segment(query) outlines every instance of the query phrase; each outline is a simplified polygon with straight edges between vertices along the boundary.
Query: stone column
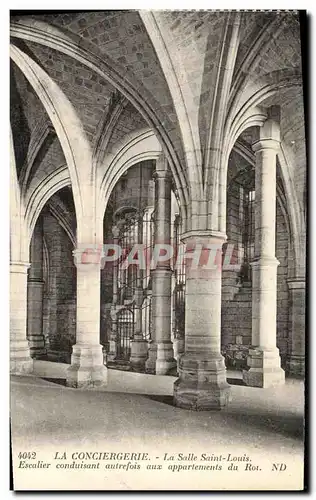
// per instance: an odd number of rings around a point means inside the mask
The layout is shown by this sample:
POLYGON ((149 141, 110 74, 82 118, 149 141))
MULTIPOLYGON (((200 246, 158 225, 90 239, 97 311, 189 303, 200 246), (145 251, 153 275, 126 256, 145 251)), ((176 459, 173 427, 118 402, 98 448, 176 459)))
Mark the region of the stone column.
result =
POLYGON ((277 267, 279 263, 275 256, 275 228, 276 206, 276 156, 279 148, 280 134, 279 124, 270 117, 260 129, 260 138, 253 146, 256 156, 255 181, 255 245, 254 260, 251 264, 252 268, 252 344, 247 361, 249 369, 243 372, 243 380, 247 385, 264 388, 281 384, 285 382, 285 375, 280 365, 279 351, 276 345, 276 318, 277 296, 277 267))
POLYGON ((177 294, 179 294, 178 288, 185 286, 182 284, 176 284, 173 293, 173 304, 174 326, 174 337, 173 342, 175 358, 178 361, 180 357, 184 352, 184 343, 185 345, 184 331, 178 331, 175 324, 179 321, 179 317, 182 313, 182 309, 184 309, 184 304, 180 304, 177 301, 177 294), (179 304, 181 308, 179 311, 179 304))
POLYGON ((174 386, 174 402, 177 407, 195 410, 201 410, 220 409, 228 403, 230 390, 226 380, 226 370, 224 358, 221 354, 221 267, 222 245, 226 237, 220 233, 211 232, 192 231, 183 235, 182 239, 186 246, 185 258, 186 270, 185 305, 185 351, 178 361, 179 377, 174 386), (207 260, 199 258, 199 248, 204 249, 201 256, 208 254, 207 260))
MULTIPOLYGON (((185 284, 184 277, 181 275, 184 269, 183 266, 177 267, 177 256, 181 249, 181 244, 178 236, 181 228, 181 220, 179 215, 176 215, 174 223, 173 245, 175 253, 174 262, 174 280, 173 299, 174 337, 173 341, 175 357, 178 363, 180 357, 184 352, 185 334, 183 329, 179 330, 179 321, 182 315, 184 320, 184 296, 183 298, 185 284), (180 293, 183 300, 179 300, 180 293)), ((184 321, 183 322, 183 328, 184 326, 184 321)))
MULTIPOLYGON (((131 342, 131 349, 130 362, 132 367, 136 370, 145 371, 145 365, 148 354, 148 342, 144 339, 143 332, 143 304, 144 300, 143 279, 144 274, 142 269, 138 266, 137 271, 137 282, 133 297, 134 303, 135 324, 135 328, 133 340, 131 342)), ((143 245, 143 214, 140 210, 138 225, 138 244, 143 245)))
POLYGON ((146 361, 148 354, 148 342, 144 338, 142 328, 142 308, 144 297, 142 288, 136 288, 134 296, 135 310, 135 331, 133 339, 131 342, 131 353, 130 360, 131 366, 138 370, 143 371, 145 368, 146 361))
POLYGON ((306 320, 305 297, 305 278, 301 278, 292 278, 287 280, 289 289, 289 325, 290 347, 290 356, 287 364, 288 371, 292 374, 301 376, 305 376, 305 324, 306 320))
POLYGON ((30 245, 30 258, 31 264, 28 275, 27 291, 28 295, 27 310, 27 333, 31 355, 34 359, 46 354, 45 341, 43 333, 43 290, 44 286, 43 275, 43 221, 41 216, 40 216, 35 226, 30 245))
MULTIPOLYGON (((152 282, 152 316, 153 338, 149 349, 146 367, 147 371, 155 371, 156 374, 166 374, 177 365, 174 356, 173 345, 171 341, 171 297, 172 293, 171 278, 172 272, 169 260, 163 261, 158 260, 151 272, 152 282)), ((154 251, 158 244, 171 245, 171 182, 172 178, 165 159, 162 157, 156 164, 156 170, 154 174, 155 184, 155 201, 154 224, 154 251)))
POLYGON ((29 263, 23 262, 11 262, 10 265, 10 372, 14 374, 25 374, 33 372, 33 361, 30 355, 30 351, 26 335, 27 319, 27 270, 29 267, 29 263))
POLYGON ((92 387, 106 385, 107 379, 107 369, 103 363, 102 346, 100 342, 100 254, 87 253, 83 254, 83 250, 79 248, 72 253, 74 253, 77 272, 77 310, 76 333, 76 344, 72 347, 71 365, 67 371, 67 385, 73 387, 92 387))
MULTIPOLYGON (((109 351, 107 357, 108 360, 111 361, 115 360, 117 353, 117 315, 118 293, 118 275, 119 263, 117 259, 113 263, 113 292, 111 310, 111 330, 109 342, 109 351)), ((119 242, 119 236, 120 232, 118 226, 113 226, 112 230, 113 236, 113 244, 118 246, 119 242)))

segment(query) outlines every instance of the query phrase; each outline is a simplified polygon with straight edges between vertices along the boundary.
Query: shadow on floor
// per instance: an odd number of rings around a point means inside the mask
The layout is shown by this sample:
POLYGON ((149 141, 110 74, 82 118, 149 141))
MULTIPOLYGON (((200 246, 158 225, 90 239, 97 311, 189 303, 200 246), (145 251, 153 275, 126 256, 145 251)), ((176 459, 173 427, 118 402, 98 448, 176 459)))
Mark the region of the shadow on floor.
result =
MULTIPOLYGON (((55 384, 66 386, 66 379, 62 378, 43 377, 39 377, 42 379, 52 383, 57 383, 55 384)), ((245 384, 242 379, 236 378, 227 378, 227 382, 231 385, 240 385, 245 386, 245 384)), ((171 396, 170 396, 171 398, 173 397, 171 396)))
MULTIPOLYGON (((283 409, 273 409, 268 410, 261 406, 257 408, 254 406, 250 408, 248 406, 235 408, 233 404, 218 412, 203 411, 202 413, 210 415, 210 419, 217 419, 219 414, 223 417, 227 426, 235 427, 242 427, 246 424, 249 428, 249 432, 274 432, 281 435, 301 440, 304 436, 304 420, 302 416, 288 412, 283 409)), ((155 401, 161 404, 174 407, 173 399, 173 395, 140 394, 136 394, 150 400, 155 401)), ((66 379, 42 377, 44 380, 66 387, 66 379)), ((227 381, 232 385, 244 385, 243 380, 228 378, 227 381)), ((191 412, 191 410, 184 410, 178 410, 183 411, 191 412)))
POLYGON ((174 406, 173 401, 173 396, 171 395, 145 395, 147 394, 143 395, 143 396, 151 400, 166 404, 170 406, 174 406))
MULTIPOLYGON (((212 411, 201 411, 201 413, 209 414, 212 420, 212 415, 221 415, 225 420, 226 425, 233 428, 240 427, 245 425, 249 426, 249 432, 255 431, 260 433, 260 431, 273 432, 288 437, 302 440, 304 437, 304 421, 303 417, 283 411, 279 413, 275 411, 267 411, 260 406, 257 411, 253 408, 239 408, 237 409, 229 405, 220 411, 216 410, 212 411)), ((174 407, 173 396, 165 395, 142 395, 151 400, 174 407)), ((193 410, 183 410, 179 410, 191 412, 193 410)))
POLYGON ((233 378, 227 377, 227 383, 231 385, 233 385, 246 386, 246 385, 243 380, 244 379, 238 378, 233 378))
POLYGON ((66 387, 66 379, 62 378, 56 378, 42 377, 40 378, 49 382, 54 383, 58 385, 61 385, 66 387))
POLYGON ((284 413, 283 414, 269 413, 263 413, 262 409, 257 412, 247 413, 231 413, 228 407, 224 412, 228 418, 228 422, 242 425, 246 424, 248 426, 258 430, 273 432, 288 437, 302 440, 304 436, 304 422, 303 417, 296 415, 284 413))

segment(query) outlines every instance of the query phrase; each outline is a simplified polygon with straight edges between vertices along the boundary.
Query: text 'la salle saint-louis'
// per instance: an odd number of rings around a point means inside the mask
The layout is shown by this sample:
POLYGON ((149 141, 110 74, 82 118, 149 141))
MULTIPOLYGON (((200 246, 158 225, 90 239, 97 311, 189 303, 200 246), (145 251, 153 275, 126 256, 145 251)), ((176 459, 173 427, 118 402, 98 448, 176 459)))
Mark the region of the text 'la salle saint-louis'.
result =
POLYGON ((155 456, 151 457, 149 453, 143 452, 74 452, 69 455, 67 452, 55 452, 54 460, 66 460, 70 458, 73 460, 89 460, 96 461, 105 460, 128 461, 130 460, 145 461, 153 459, 161 459, 165 461, 215 461, 219 462, 223 461, 232 462, 250 462, 250 457, 245 453, 242 455, 234 455, 230 453, 225 454, 205 453, 198 454, 192 453, 177 453, 173 454, 169 453, 164 453, 160 456, 155 456))

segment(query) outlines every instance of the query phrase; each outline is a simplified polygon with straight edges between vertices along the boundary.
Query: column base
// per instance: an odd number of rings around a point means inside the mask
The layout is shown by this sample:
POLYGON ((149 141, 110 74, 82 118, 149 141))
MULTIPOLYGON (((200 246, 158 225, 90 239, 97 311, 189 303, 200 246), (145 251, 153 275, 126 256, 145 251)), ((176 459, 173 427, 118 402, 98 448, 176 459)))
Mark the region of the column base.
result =
POLYGON ((267 388, 282 385, 285 383, 285 373, 280 364, 279 350, 277 348, 269 350, 258 347, 259 348, 250 349, 248 354, 247 363, 250 369, 243 371, 243 380, 246 385, 254 387, 267 388))
POLYGON ((172 342, 164 342, 166 343, 159 342, 157 345, 157 357, 155 367, 155 373, 159 375, 165 375, 177 366, 177 362, 174 358, 174 353, 173 346, 172 342))
POLYGON ((148 353, 148 357, 145 364, 145 368, 147 373, 149 373, 154 374, 156 369, 157 351, 157 344, 153 341, 151 341, 149 345, 148 353))
POLYGON ((27 340, 20 340, 22 341, 14 340, 10 340, 10 374, 29 374, 33 373, 33 360, 30 355, 30 351, 29 346, 27 340))
POLYGON ((138 336, 136 334, 131 342, 131 348, 130 363, 133 368, 144 371, 146 362, 148 355, 148 342, 143 339, 142 335, 138 336))
POLYGON ((72 349, 71 366, 67 369, 66 382, 67 386, 78 388, 91 388, 103 386, 107 384, 107 369, 103 362, 103 357, 102 346, 99 344, 95 345, 83 344, 75 344, 72 349))
POLYGON ((177 338, 173 340, 174 354, 176 360, 179 361, 180 357, 184 354, 185 350, 185 339, 183 338, 177 338))
POLYGON ((178 339, 174 339, 173 343, 174 347, 175 358, 177 363, 177 371, 179 374, 179 365, 181 357, 185 352, 185 340, 184 338, 180 338, 178 339))
POLYGON ((207 353, 188 353, 181 356, 179 362, 179 378, 174 385, 174 404, 178 407, 197 411, 206 410, 219 410, 226 406, 230 400, 230 387, 226 380, 226 369, 224 359, 220 354, 210 352, 208 356, 207 353))
POLYGON ((109 351, 107 354, 107 360, 110 361, 114 361, 116 357, 117 353, 117 347, 116 342, 117 341, 109 339, 109 351))
POLYGON ((47 350, 47 354, 46 356, 48 361, 51 361, 59 363, 64 363, 69 364, 71 361, 71 353, 67 352, 68 351, 55 350, 51 348, 47 350))
POLYGON ((292 355, 287 363, 287 369, 289 373, 290 374, 295 375, 300 377, 304 377, 305 375, 305 356, 297 355, 292 355))
POLYGON ((30 354, 33 359, 35 359, 42 356, 47 354, 47 350, 45 346, 45 341, 43 336, 41 335, 29 335, 28 340, 29 342, 30 354))

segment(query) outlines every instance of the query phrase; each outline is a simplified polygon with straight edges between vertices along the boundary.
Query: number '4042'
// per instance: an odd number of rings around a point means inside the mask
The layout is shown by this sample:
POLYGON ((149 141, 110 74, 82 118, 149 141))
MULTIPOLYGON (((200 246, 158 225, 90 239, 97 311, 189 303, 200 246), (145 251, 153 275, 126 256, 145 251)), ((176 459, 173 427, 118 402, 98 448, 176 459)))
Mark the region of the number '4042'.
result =
POLYGON ((35 459, 36 457, 36 452, 19 452, 18 457, 20 459, 35 459))

